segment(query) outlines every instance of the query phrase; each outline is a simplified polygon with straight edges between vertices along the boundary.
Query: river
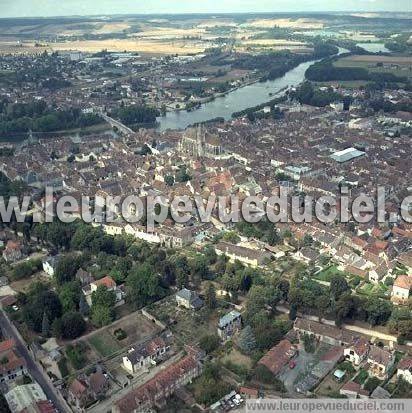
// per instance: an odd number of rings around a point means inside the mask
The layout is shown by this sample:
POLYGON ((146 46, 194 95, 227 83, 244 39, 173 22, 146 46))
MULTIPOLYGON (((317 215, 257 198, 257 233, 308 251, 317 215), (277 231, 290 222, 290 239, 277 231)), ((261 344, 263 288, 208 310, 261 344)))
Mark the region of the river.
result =
POLYGON ((303 63, 286 73, 283 77, 261 83, 260 82, 239 88, 222 97, 218 97, 214 100, 203 104, 199 109, 189 112, 185 111, 169 112, 163 117, 158 118, 159 125, 157 130, 162 131, 169 129, 184 129, 188 126, 200 122, 204 122, 221 116, 227 120, 231 118, 232 113, 236 112, 265 103, 280 95, 273 96, 278 92, 288 86, 297 86, 304 80, 306 69, 317 60, 313 60, 303 63), (273 94, 270 97, 269 93, 273 94))

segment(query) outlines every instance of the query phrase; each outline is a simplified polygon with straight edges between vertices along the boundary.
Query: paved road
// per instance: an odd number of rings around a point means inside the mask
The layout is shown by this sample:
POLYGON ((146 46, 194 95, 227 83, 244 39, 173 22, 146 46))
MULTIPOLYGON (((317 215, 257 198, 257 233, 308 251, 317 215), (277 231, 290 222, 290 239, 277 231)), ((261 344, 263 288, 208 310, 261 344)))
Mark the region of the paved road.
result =
POLYGON ((62 413, 72 412, 63 398, 55 388, 45 372, 37 362, 33 358, 27 348, 26 344, 17 330, 12 324, 4 312, 0 310, 0 326, 5 336, 15 339, 17 351, 26 361, 28 371, 33 378, 42 388, 48 399, 52 401, 58 410, 62 413))
POLYGON ((110 412, 113 404, 120 399, 129 393, 134 389, 142 385, 148 381, 156 375, 161 371, 178 361, 183 356, 183 352, 179 352, 163 363, 158 366, 153 368, 147 374, 145 373, 139 376, 135 379, 131 385, 119 390, 118 392, 114 394, 108 399, 103 400, 86 411, 89 413, 105 413, 110 412))

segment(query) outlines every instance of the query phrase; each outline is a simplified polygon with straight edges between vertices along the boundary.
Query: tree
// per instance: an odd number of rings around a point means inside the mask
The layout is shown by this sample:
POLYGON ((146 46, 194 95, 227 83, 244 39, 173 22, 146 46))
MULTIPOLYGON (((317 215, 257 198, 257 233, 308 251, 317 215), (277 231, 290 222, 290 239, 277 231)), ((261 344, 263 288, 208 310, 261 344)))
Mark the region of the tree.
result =
POLYGON ((27 301, 22 310, 22 317, 28 327, 36 332, 41 333, 44 313, 46 314, 50 324, 56 319, 60 317, 62 313, 62 307, 58 296, 52 291, 48 290, 46 286, 40 283, 33 283, 27 295, 27 301))
POLYGON ((318 297, 317 305, 318 303, 318 313, 319 321, 321 321, 321 320, 325 314, 325 313, 328 308, 330 304, 330 299, 328 295, 322 295, 318 297))
POLYGON ((209 277, 209 271, 207 259, 206 257, 200 254, 197 254, 191 262, 191 273, 193 277, 196 277, 201 280, 210 278, 209 277))
POLYGON ((174 177, 171 175, 166 175, 164 179, 165 182, 167 186, 173 186, 175 181, 174 177))
POLYGON ((342 276, 338 274, 334 274, 331 278, 330 283, 330 288, 331 294, 334 300, 337 301, 345 292, 350 291, 350 288, 345 278, 345 277, 342 276))
POLYGON ((210 334, 212 335, 204 335, 204 336, 200 338, 199 344, 200 348, 206 352, 208 354, 212 352, 218 348, 220 343, 220 340, 218 336, 214 334, 210 334))
POLYGON ((140 308, 155 299, 164 296, 164 290, 160 284, 161 279, 157 273, 156 274, 148 263, 133 268, 126 280, 126 296, 128 301, 136 308, 140 308))
POLYGON ((54 277, 59 285, 63 285, 63 284, 74 280, 75 275, 80 266, 79 258, 72 254, 70 254, 60 258, 56 267, 54 277))
POLYGON ((189 278, 188 276, 190 271, 188 262, 186 257, 181 255, 180 255, 175 258, 174 264, 176 269, 176 284, 179 289, 180 289, 187 286, 188 284, 189 278))
POLYGON ((389 318, 392 312, 392 304, 386 300, 382 300, 376 297, 371 297, 366 304, 367 320, 372 326, 384 324, 389 318))
POLYGON ((289 319, 291 320, 295 320, 297 316, 297 309, 296 305, 291 305, 290 308, 289 315, 289 319))
POLYGON ((303 336, 303 340, 305 351, 308 353, 314 353, 316 348, 315 345, 315 341, 314 337, 309 335, 310 334, 305 333, 303 336))
POLYGON ((251 353, 256 347, 257 346, 256 341, 252 328, 248 325, 243 329, 242 329, 238 336, 237 343, 238 346, 241 351, 246 354, 251 354, 251 353))
POLYGON ((0 394, 0 412, 5 413, 11 413, 11 411, 8 405, 7 401, 4 396, 2 392, 0 394))
POLYGON ((286 389, 282 381, 275 377, 271 371, 263 364, 258 363, 254 371, 254 376, 257 381, 262 383, 269 384, 271 389, 272 389, 279 392, 286 393, 286 389))
POLYGON ((209 283, 206 290, 205 297, 205 301, 206 305, 209 309, 213 309, 216 308, 217 304, 215 287, 214 286, 212 283, 209 283))
POLYGON ((364 389, 371 393, 372 392, 374 391, 377 386, 381 384, 380 380, 378 378, 374 377, 370 377, 366 382, 364 385, 364 389))
POLYGON ((93 323, 96 327, 101 327, 109 324, 113 321, 114 317, 113 309, 106 307, 102 305, 94 305, 91 309, 91 319, 93 323))
POLYGON ((230 243, 237 244, 239 241, 240 243, 240 238, 235 231, 227 231, 223 234, 222 238, 224 242, 225 241, 230 243))
POLYGON ((63 312, 76 311, 79 305, 80 297, 83 296, 81 289, 80 281, 72 281, 67 283, 66 283, 61 286, 59 292, 59 298, 61 302, 63 308, 63 312))
POLYGON ((79 311, 82 315, 84 317, 88 316, 90 311, 90 308, 88 304, 84 295, 82 294, 81 294, 79 302, 79 311))
POLYGON ((98 305, 105 306, 111 308, 113 308, 115 304, 116 298, 114 291, 109 290, 106 286, 102 285, 99 285, 96 290, 96 291, 93 292, 91 297, 92 301, 92 306, 96 306, 98 305))
POLYGON ((79 312, 68 312, 63 315, 61 320, 62 326, 62 337, 65 339, 74 339, 82 335, 86 329, 86 324, 82 316, 79 312))
POLYGON ((43 337, 49 337, 50 331, 50 323, 48 318, 46 312, 43 313, 42 326, 42 333, 43 337))

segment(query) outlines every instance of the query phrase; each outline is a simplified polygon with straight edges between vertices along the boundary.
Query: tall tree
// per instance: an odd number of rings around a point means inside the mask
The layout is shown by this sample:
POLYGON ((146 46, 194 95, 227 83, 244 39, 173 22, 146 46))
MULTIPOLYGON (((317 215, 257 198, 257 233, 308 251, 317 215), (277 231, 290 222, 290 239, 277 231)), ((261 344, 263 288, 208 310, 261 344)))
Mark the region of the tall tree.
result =
POLYGON ((251 326, 247 325, 239 334, 237 341, 237 344, 239 348, 242 352, 246 354, 250 354, 256 347, 256 339, 252 330, 251 326))
POLYGON ((82 316, 86 317, 89 315, 90 309, 85 297, 83 294, 81 294, 79 302, 79 311, 82 315, 82 316))
POLYGON ((217 304, 216 295, 216 291, 214 286, 212 283, 208 283, 208 285, 205 294, 205 301, 206 305, 209 309, 213 309, 216 308, 217 304))
POLYGON ((42 325, 42 333, 43 337, 49 337, 50 333, 50 323, 47 315, 45 311, 43 314, 42 325))
POLYGON ((338 274, 336 274, 331 277, 330 284, 330 288, 331 294, 334 300, 337 301, 345 292, 350 291, 350 288, 345 278, 338 274))

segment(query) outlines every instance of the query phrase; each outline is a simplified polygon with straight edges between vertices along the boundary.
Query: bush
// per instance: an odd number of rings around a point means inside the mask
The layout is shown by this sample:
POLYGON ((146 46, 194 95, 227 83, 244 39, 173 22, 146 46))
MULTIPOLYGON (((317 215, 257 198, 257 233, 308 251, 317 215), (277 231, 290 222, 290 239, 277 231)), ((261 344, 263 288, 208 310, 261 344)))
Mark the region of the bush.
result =
POLYGON ((57 362, 57 363, 60 373, 63 378, 67 376, 68 376, 69 373, 67 365, 67 361, 64 357, 57 362))
POLYGON ((199 347, 203 350, 208 354, 214 351, 219 347, 220 341, 219 337, 217 335, 211 334, 213 335, 206 335, 201 338, 199 342, 199 347))
POLYGON ((62 338, 67 339, 74 339, 78 337, 83 334, 86 329, 86 323, 83 318, 81 314, 77 312, 70 312, 63 315, 61 319, 61 332, 62 338))
POLYGON ((381 384, 380 380, 375 377, 370 377, 366 382, 364 386, 364 390, 365 389, 370 392, 371 392, 376 389, 377 386, 381 384))
POLYGON ((126 338, 127 336, 126 332, 122 329, 119 328, 114 331, 114 335, 116 338, 116 339, 120 341, 126 338))
POLYGON ((42 265, 42 264, 41 260, 37 259, 31 259, 33 260, 25 261, 16 265, 13 270, 11 275, 11 279, 14 280, 18 280, 30 277, 32 275, 41 269, 42 265))
POLYGON ((74 369, 78 370, 84 367, 86 360, 84 354, 84 350, 81 345, 68 345, 66 348, 66 354, 70 362, 74 369))

